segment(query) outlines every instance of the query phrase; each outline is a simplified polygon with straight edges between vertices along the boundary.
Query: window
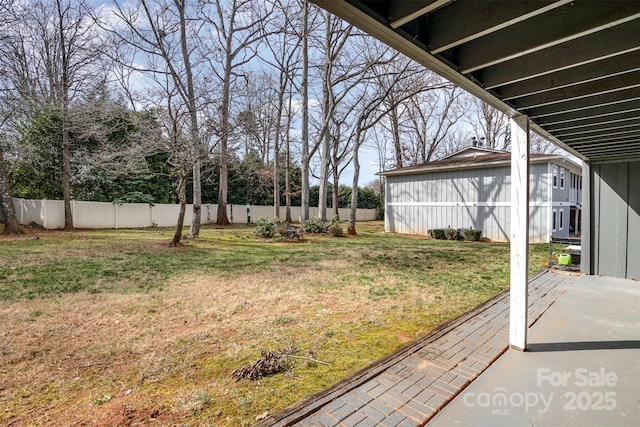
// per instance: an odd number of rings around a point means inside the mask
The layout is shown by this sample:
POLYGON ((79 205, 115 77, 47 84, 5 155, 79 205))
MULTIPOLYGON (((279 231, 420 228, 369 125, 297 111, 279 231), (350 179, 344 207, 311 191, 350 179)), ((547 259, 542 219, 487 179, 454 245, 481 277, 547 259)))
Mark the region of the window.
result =
POLYGON ((557 211, 555 208, 553 211, 552 229, 553 232, 557 231, 557 211))
POLYGON ((555 165, 553 165, 553 188, 557 188, 558 176, 558 167, 555 165))
POLYGON ((560 188, 563 189, 564 189, 564 182, 565 174, 565 170, 564 168, 560 168, 560 188))
POLYGON ((559 212, 559 230, 563 230, 564 226, 564 211, 562 208, 559 212))

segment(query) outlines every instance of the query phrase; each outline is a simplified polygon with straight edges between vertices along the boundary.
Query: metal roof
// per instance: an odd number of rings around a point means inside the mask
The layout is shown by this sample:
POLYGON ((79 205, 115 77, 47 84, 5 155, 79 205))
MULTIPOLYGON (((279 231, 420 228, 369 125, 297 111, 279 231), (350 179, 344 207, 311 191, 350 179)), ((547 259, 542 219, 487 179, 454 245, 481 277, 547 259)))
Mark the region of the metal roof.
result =
POLYGON ((509 115, 526 114, 531 120, 532 129, 578 157, 592 161, 640 160, 640 0, 601 1, 597 0, 456 0, 311 0, 315 3, 360 28, 509 115))

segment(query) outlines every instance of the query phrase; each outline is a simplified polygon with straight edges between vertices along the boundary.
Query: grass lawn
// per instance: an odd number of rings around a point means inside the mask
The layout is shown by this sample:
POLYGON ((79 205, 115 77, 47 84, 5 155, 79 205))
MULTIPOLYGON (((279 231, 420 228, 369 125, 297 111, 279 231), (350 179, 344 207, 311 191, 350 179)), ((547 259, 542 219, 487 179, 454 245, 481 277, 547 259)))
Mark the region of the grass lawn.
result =
MULTIPOLYGON (((0 237, 0 425, 118 425, 155 422, 161 425, 252 425, 259 414, 274 413, 338 381, 451 318, 508 288, 510 247, 506 244, 437 241, 421 237, 384 234, 382 222, 359 223, 360 236, 338 238, 308 235, 303 242, 263 242, 255 239, 249 226, 203 227, 200 239, 187 241, 182 248, 167 247, 173 232, 166 229, 41 232, 15 238, 0 237), (290 370, 253 381, 232 379, 231 372, 258 359, 263 349, 275 350, 295 345, 299 358, 290 359, 290 370)), ((545 266, 547 261, 547 245, 531 245, 531 273, 545 266)))

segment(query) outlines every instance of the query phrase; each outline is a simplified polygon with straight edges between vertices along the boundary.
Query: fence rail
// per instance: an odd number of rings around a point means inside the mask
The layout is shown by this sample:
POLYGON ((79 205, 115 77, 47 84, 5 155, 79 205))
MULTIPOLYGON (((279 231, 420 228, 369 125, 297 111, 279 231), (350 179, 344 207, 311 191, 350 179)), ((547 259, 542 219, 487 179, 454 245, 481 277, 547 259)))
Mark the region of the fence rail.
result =
MULTIPOLYGON (((156 204, 136 203, 122 204, 103 202, 71 201, 71 206, 75 228, 91 229, 118 228, 170 227, 175 226, 179 211, 179 205, 171 204, 156 204)), ((13 200, 19 224, 27 225, 34 222, 48 229, 57 229, 64 228, 64 208, 63 201, 57 200, 33 200, 14 198, 13 200)), ((276 209, 272 206, 250 205, 247 210, 247 205, 227 205, 227 215, 232 223, 243 223, 254 222, 262 218, 274 218, 276 209)), ((207 224, 215 223, 217 219, 217 204, 203 204, 202 210, 201 224, 207 224)), ((357 221, 370 221, 376 219, 376 209, 357 209, 357 221)), ((291 207, 291 217, 294 222, 299 222, 301 215, 301 207, 291 207)), ((187 205, 185 217, 185 225, 191 224, 193 211, 192 205, 187 205)), ((345 221, 348 217, 349 209, 341 208, 339 212, 339 218, 345 221)), ((318 216, 318 208, 310 208, 310 217, 318 216)), ((280 207, 280 218, 285 220, 285 207, 280 207)), ((333 216, 333 209, 328 209, 328 216, 333 216)))

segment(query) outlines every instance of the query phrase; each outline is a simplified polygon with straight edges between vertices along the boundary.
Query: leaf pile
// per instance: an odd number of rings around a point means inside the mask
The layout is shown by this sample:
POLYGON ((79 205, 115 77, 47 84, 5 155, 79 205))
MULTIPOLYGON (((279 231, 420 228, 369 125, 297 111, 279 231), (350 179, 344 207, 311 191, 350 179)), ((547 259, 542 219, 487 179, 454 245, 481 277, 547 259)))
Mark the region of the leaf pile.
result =
POLYGON ((297 348, 293 346, 287 348, 283 348, 276 351, 262 350, 261 357, 249 365, 240 368, 233 371, 231 375, 237 382, 243 379, 255 380, 264 376, 281 372, 289 369, 290 367, 286 362, 288 356, 297 352, 297 348))

